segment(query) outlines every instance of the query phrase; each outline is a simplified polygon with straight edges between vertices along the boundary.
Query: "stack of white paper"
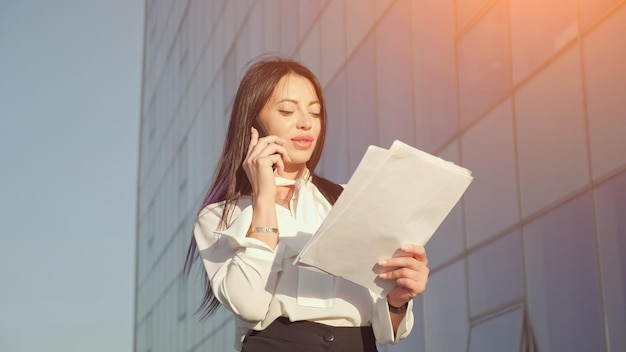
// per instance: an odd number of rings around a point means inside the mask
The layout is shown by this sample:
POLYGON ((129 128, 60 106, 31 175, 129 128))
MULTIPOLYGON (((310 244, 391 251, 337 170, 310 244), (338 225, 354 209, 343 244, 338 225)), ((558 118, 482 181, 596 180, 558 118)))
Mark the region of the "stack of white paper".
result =
POLYGON ((294 263, 301 266, 311 266, 354 282, 371 289, 382 297, 392 289, 395 282, 378 279, 376 262, 388 258, 405 243, 425 244, 458 201, 473 179, 470 171, 452 163, 414 148, 396 140, 389 150, 373 146, 369 147, 360 164, 331 211, 316 233, 302 250, 294 263))

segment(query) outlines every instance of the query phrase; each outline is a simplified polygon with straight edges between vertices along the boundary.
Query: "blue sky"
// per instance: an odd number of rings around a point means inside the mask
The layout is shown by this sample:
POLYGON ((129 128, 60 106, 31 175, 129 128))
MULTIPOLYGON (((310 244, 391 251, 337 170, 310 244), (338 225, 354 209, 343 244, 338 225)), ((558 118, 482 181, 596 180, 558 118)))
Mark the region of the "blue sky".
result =
POLYGON ((136 187, 143 31, 144 1, 133 0, 81 1, 0 0, 0 351, 10 352, 35 351, 132 351, 132 344, 136 187))

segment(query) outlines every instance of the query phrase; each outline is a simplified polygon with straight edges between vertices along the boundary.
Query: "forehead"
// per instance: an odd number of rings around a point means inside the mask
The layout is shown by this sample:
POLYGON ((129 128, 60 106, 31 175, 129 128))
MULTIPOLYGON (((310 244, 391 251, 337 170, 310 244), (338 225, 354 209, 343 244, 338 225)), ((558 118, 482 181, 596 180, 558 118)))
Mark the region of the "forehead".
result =
POLYGON ((281 77, 274 90, 272 95, 272 99, 279 99, 310 100, 319 101, 313 85, 308 79, 302 76, 291 73, 281 77))

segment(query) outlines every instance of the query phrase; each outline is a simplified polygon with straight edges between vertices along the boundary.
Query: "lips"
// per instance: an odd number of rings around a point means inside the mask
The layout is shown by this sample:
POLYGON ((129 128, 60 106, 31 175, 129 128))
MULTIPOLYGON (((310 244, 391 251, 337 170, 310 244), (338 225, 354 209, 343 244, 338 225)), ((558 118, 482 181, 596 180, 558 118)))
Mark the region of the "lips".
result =
POLYGON ((314 139, 312 136, 308 135, 299 135, 290 139, 296 148, 301 149, 309 149, 313 144, 314 139))

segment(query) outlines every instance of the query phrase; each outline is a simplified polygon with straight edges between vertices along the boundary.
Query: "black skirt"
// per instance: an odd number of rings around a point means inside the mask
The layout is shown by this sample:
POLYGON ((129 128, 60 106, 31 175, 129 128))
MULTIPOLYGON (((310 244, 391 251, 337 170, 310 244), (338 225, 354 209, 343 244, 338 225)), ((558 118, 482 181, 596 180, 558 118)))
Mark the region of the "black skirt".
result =
POLYGON ((264 330, 260 331, 253 330, 244 340, 242 346, 242 352, 291 352, 295 351, 302 352, 335 351, 340 352, 377 352, 373 331, 371 327, 335 327, 307 321, 290 322, 288 318, 280 317, 264 330))

